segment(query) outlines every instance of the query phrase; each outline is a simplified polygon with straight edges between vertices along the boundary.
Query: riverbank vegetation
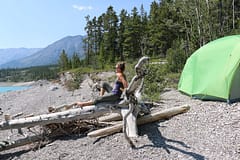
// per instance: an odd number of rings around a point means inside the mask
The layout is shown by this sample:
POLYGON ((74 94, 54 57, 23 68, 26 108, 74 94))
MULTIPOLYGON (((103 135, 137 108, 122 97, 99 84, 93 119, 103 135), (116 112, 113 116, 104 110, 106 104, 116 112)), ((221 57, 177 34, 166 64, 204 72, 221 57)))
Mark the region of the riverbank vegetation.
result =
POLYGON ((58 77, 59 67, 56 65, 53 65, 49 66, 43 66, 24 68, 6 69, 1 69, 0 72, 0 82, 25 82, 37 80, 43 79, 52 80, 50 79, 55 79, 58 77))

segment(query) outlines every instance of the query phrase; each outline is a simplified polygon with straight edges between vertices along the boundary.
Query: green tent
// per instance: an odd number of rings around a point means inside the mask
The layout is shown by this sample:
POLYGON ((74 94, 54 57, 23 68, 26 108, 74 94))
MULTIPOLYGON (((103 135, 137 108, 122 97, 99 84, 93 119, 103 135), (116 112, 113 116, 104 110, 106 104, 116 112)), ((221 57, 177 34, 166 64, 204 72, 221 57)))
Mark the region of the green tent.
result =
POLYGON ((225 37, 212 41, 205 45, 200 48, 191 55, 188 59, 186 63, 182 72, 178 86, 179 90, 189 95, 200 99, 211 100, 222 100, 230 102, 240 100, 240 35, 234 35, 225 37))

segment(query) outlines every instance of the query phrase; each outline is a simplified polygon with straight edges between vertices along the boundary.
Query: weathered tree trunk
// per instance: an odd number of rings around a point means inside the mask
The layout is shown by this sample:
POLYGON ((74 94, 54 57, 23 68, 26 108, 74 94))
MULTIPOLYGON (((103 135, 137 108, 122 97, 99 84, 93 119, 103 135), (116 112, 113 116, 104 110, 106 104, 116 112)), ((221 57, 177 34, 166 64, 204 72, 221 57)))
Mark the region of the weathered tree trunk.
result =
MULTIPOLYGON (((137 118, 138 112, 136 113, 129 108, 130 109, 122 109, 121 112, 123 119, 123 123, 125 120, 125 123, 127 123, 122 125, 126 125, 124 129, 126 129, 124 134, 127 134, 124 136, 131 137, 137 137, 138 133, 137 122, 137 118)), ((134 107, 133 105, 132 107, 134 107)))
MULTIPOLYGON (((175 107, 167 109, 164 110, 159 112, 153 113, 150 114, 142 117, 138 119, 137 120, 137 124, 140 125, 149 123, 157 121, 162 119, 166 119, 181 113, 183 113, 187 112, 190 108, 189 106, 181 106, 179 107, 175 107)), ((122 129, 123 124, 121 123, 120 123, 113 126, 108 127, 94 131, 89 133, 88 136, 91 137, 105 136, 118 132, 120 132, 122 129)))
POLYGON ((233 28, 231 29, 235 29, 235 0, 233 0, 232 3, 232 22, 233 28))
MULTIPOLYGON (((98 108, 97 106, 93 105, 92 106, 88 106, 81 108, 70 109, 65 111, 52 113, 39 115, 37 116, 29 117, 25 118, 15 119, 7 121, 0 122, 0 130, 14 129, 19 128, 30 127, 38 125, 44 125, 54 123, 61 123, 76 120, 87 119, 91 118, 95 118, 110 112, 110 110, 108 107, 104 107, 98 108)), ((114 110, 111 110, 111 112, 114 112, 114 110)))
POLYGON ((197 2, 196 4, 196 8, 195 8, 197 19, 198 35, 199 37, 199 45, 201 48, 202 44, 202 39, 201 30, 200 19, 198 7, 197 2))

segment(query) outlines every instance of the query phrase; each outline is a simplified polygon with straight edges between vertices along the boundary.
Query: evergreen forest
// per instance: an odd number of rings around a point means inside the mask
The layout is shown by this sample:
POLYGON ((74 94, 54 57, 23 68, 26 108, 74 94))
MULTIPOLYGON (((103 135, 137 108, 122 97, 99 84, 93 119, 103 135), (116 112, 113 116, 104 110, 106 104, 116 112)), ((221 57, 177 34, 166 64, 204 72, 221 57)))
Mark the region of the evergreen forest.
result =
MULTIPOLYGON (((64 49, 60 54, 58 66, 35 67, 31 69, 6 69, 0 70, 0 75, 1 81, 9 80, 14 81, 26 81, 40 79, 49 79, 56 78, 59 71, 64 71, 74 69, 89 71, 90 70, 103 70, 108 69, 118 61, 126 61, 133 65, 139 58, 146 55, 157 61, 163 60, 167 62, 166 68, 162 69, 152 67, 152 75, 156 76, 160 75, 166 75, 166 73, 181 73, 187 58, 196 50, 205 44, 211 41, 221 37, 240 33, 240 1, 234 0, 156 0, 151 2, 149 14, 143 6, 135 7, 130 11, 123 9, 118 15, 112 6, 106 7, 106 12, 97 17, 85 16, 86 26, 85 25, 86 36, 84 40, 84 46, 85 58, 81 60, 75 52, 72 57, 68 57, 64 49)), ((152 76, 149 80, 157 79, 152 76)), ((164 78, 157 77, 158 80, 164 78)), ((157 88, 153 86, 152 89, 157 88)))
POLYGON ((153 1, 151 4, 149 13, 146 12, 142 5, 139 9, 135 7, 129 12, 123 9, 118 16, 111 5, 108 7, 106 12, 100 16, 91 18, 86 15, 86 26, 85 28, 87 35, 84 41, 84 48, 86 55, 85 64, 94 66, 96 68, 103 68, 107 64, 111 64, 117 61, 123 61, 132 59, 135 60, 144 55, 145 55, 155 58, 166 58, 168 62, 168 68, 170 72, 181 72, 187 58, 198 48, 211 41, 224 36, 240 33, 240 1, 234 0, 161 0, 157 1, 153 1))

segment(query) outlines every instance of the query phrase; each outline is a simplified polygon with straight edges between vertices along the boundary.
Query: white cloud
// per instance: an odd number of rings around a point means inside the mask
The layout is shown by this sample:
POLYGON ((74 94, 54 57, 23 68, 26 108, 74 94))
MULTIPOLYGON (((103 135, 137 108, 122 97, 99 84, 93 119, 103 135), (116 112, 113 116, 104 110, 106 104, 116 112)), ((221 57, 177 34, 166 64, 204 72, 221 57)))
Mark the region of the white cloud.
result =
POLYGON ((78 10, 81 11, 88 10, 92 10, 94 8, 91 6, 84 6, 76 5, 72 5, 73 8, 78 10))

